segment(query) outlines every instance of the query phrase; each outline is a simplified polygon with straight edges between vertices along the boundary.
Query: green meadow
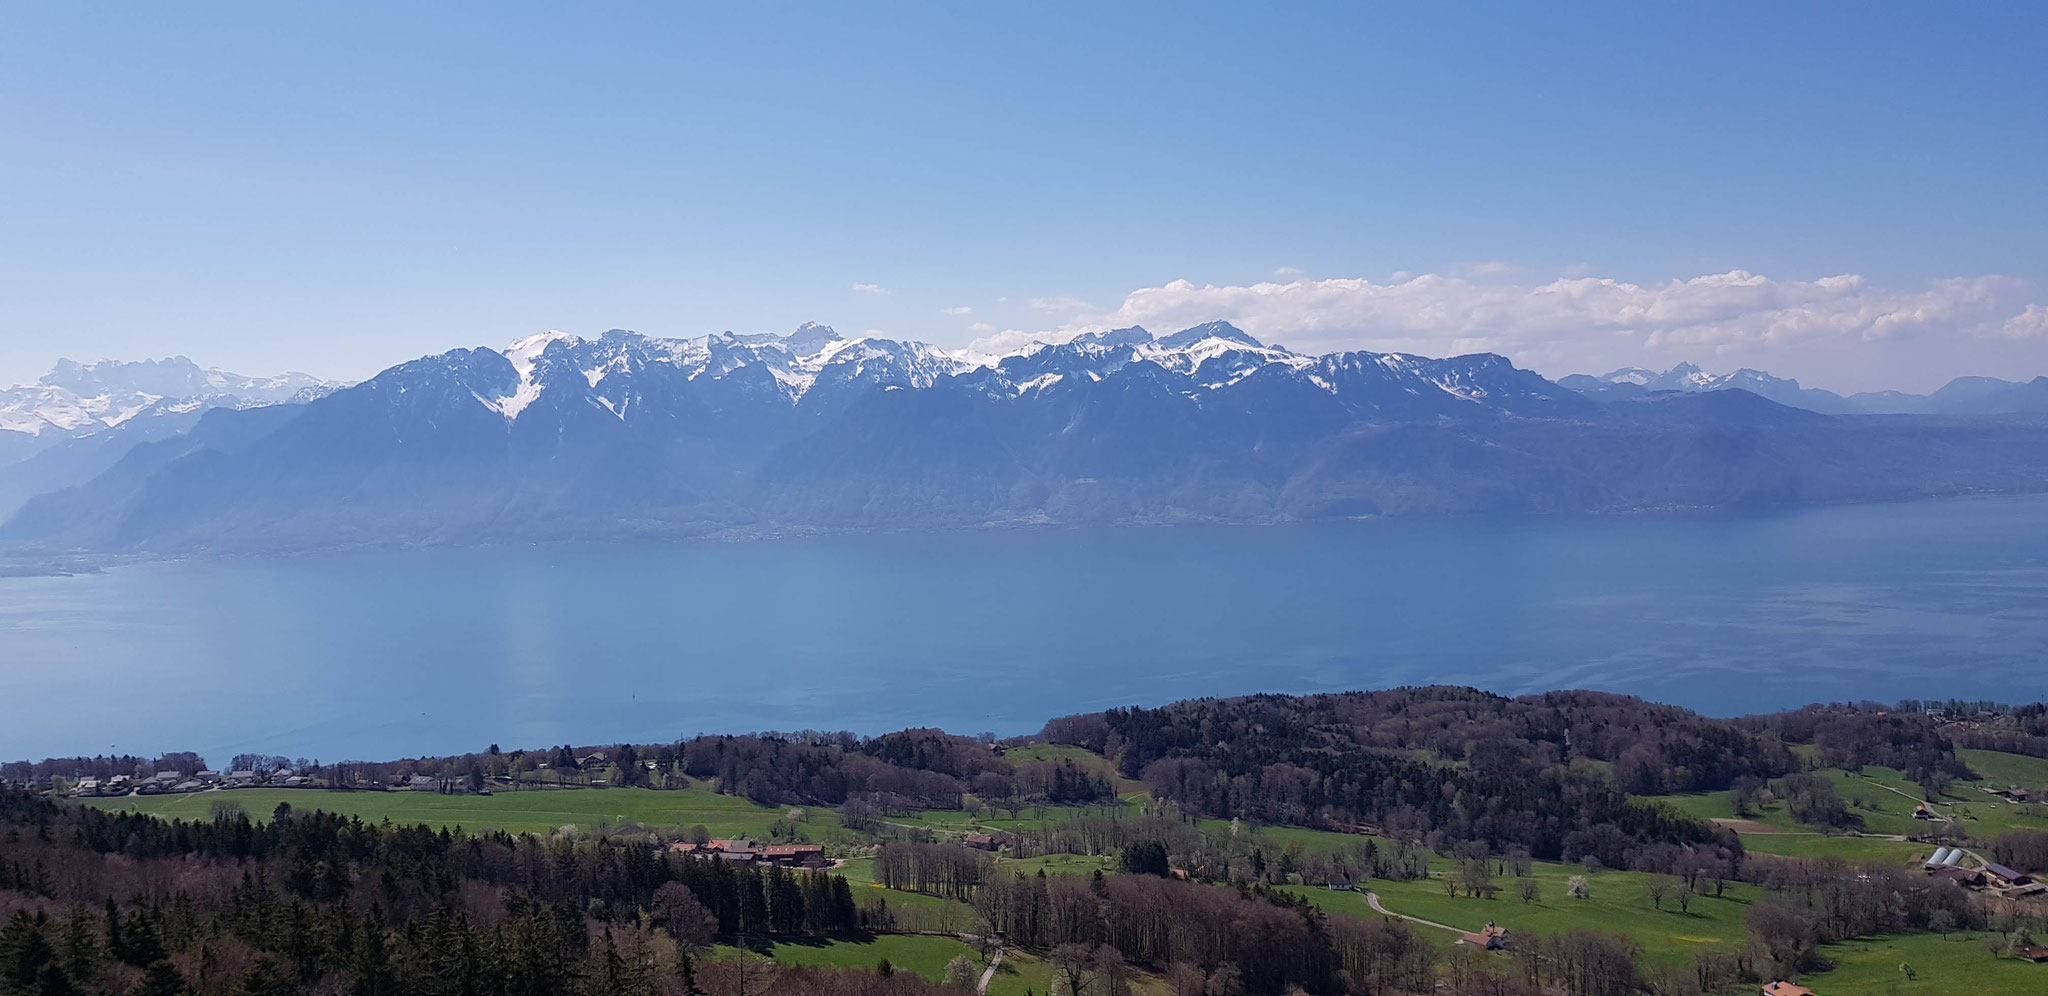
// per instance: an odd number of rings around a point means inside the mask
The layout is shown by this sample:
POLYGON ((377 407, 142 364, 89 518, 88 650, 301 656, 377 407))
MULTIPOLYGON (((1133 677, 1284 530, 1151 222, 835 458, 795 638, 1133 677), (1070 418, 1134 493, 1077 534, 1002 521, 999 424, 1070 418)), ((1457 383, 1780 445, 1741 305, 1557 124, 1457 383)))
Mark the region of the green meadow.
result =
MULTIPOLYGON (((1705 947, 1737 948, 1747 943, 1745 920, 1749 904, 1760 894, 1756 887, 1729 882, 1721 898, 1713 897, 1711 885, 1682 913, 1674 895, 1665 898, 1660 909, 1649 896, 1653 875, 1609 869, 1590 873, 1575 866, 1536 862, 1528 879, 1537 882, 1541 898, 1527 904, 1513 895, 1521 879, 1504 875, 1493 880, 1502 890, 1497 899, 1447 895, 1443 885, 1446 864, 1440 862, 1430 878, 1405 881, 1370 880, 1359 887, 1375 891, 1388 911, 1474 932, 1490 921, 1519 934, 1552 934, 1581 928, 1625 933, 1640 943, 1645 959, 1673 964, 1689 964, 1693 954, 1705 947), (1586 875, 1590 891, 1587 899, 1570 898, 1566 885, 1573 875, 1586 875)), ((1344 892, 1299 885, 1287 890, 1307 897, 1329 913, 1376 918, 1362 891, 1344 892)), ((1457 938, 1446 931, 1412 924, 1421 937, 1446 945, 1457 938)))
MULTIPOLYGON (((186 794, 87 799, 80 801, 110 809, 136 811, 167 818, 205 819, 216 802, 237 803, 255 819, 266 819, 280 802, 301 810, 322 810, 378 822, 388 819, 397 824, 545 833, 570 824, 589 831, 601 822, 614 826, 629 822, 664 828, 686 828, 702 824, 716 836, 765 836, 770 824, 785 817, 788 807, 761 807, 747 800, 695 787, 681 791, 632 788, 578 788, 501 792, 487 796, 398 791, 374 792, 308 789, 240 789, 186 794)), ((829 808, 805 807, 804 831, 817 840, 842 832, 836 816, 829 808)))
POLYGON ((1835 963, 1835 969, 1801 979, 1802 983, 1822 994, 1864 993, 1995 996, 2037 996, 2048 991, 2048 965, 1995 957, 1986 949, 1983 934, 1959 932, 1944 938, 1937 934, 1919 934, 1861 939, 1823 946, 1822 954, 1835 963), (1901 964, 1911 966, 1914 977, 1910 979, 1900 968, 1901 964))

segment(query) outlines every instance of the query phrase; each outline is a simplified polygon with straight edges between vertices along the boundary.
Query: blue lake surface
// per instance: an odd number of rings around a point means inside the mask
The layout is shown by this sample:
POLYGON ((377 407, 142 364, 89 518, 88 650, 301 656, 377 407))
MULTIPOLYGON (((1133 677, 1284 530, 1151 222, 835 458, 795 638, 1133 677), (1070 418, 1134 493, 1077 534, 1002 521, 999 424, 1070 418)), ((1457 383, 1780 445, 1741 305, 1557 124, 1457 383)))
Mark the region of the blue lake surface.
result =
POLYGON ((1752 516, 1529 521, 1378 521, 1291 527, 1028 531, 818 538, 725 545, 606 545, 424 550, 262 560, 196 560, 135 564, 92 576, 0 578, 0 757, 195 748, 216 761, 246 749, 338 760, 517 746, 659 740, 698 733, 812 727, 877 732, 916 724, 1006 734, 1034 731, 1048 716, 1118 705, 1261 691, 1304 692, 1452 681, 1510 694, 1581 686, 1631 693, 1725 715, 1850 698, 2048 698, 2048 498, 2030 496, 1819 508, 1752 516))

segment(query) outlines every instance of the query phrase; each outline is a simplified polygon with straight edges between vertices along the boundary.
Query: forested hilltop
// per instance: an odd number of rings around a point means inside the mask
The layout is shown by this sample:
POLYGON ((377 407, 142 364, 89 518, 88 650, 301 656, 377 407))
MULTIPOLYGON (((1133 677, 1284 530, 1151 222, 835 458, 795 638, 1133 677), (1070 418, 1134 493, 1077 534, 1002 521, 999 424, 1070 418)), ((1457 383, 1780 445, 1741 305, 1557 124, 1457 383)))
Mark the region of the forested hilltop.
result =
POLYGON ((2042 925, 2048 850, 2043 708, 1974 703, 1841 704, 1728 720, 1607 693, 1569 691, 1510 698, 1461 687, 1211 699, 1056 718, 1032 738, 967 738, 928 728, 887 734, 771 733, 333 764, 248 753, 216 773, 199 754, 58 759, 0 765, 0 993, 422 993, 750 994, 987 992, 1001 994, 1751 993, 1763 982, 1812 976, 1818 991, 1864 991, 1867 980, 1925 979, 1985 992, 2037 992, 2048 971, 2025 960, 2042 925))

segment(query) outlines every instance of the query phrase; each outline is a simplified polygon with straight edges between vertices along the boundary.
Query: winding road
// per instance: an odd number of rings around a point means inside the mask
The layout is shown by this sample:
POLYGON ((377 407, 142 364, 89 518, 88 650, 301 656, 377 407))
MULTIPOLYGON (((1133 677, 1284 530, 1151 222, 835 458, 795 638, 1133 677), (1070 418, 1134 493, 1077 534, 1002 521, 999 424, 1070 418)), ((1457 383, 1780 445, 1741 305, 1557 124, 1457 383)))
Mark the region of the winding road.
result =
POLYGON ((1462 935, 1469 932, 1460 928, 1396 912, 1389 910, 1382 905, 1376 892, 1368 890, 1364 893, 1367 904, 1375 912, 1427 926, 1453 932, 1462 935))

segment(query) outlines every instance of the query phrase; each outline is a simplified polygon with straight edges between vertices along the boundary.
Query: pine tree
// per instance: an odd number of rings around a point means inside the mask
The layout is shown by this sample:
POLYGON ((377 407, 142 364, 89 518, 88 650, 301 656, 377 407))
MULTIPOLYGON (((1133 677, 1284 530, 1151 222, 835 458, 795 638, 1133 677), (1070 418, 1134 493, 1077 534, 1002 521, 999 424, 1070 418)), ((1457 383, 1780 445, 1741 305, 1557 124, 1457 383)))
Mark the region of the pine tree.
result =
POLYGON ((696 978, 693 959, 687 950, 678 951, 679 957, 679 971, 685 996, 704 996, 703 992, 698 986, 696 978))
POLYGON ((130 991, 129 996, 191 996, 191 991, 185 980, 175 967, 167 961, 157 961, 148 967, 136 989, 130 991))
POLYGON ((0 983, 5 983, 5 991, 24 993, 35 992, 45 968, 54 964, 57 954, 44 935, 41 917, 31 917, 26 911, 17 911, 0 930, 0 983))
POLYGON ((105 904, 105 930, 107 941, 107 949, 111 956, 124 962, 128 961, 120 913, 113 899, 108 897, 105 904))
POLYGON ((230 992, 232 996, 288 996, 295 991, 286 974, 279 969, 269 957, 260 959, 245 972, 230 992))
POLYGON ((36 987, 31 991, 37 996, 84 996, 83 991, 76 986, 58 963, 53 961, 43 967, 38 979, 36 987))
POLYGON ((372 921, 354 936, 350 961, 355 977, 349 991, 352 996, 386 996, 398 992, 397 978, 390 959, 383 928, 372 921))
POLYGON ((61 958, 66 971, 74 980, 89 980, 98 973, 102 958, 98 937, 89 911, 81 906, 75 906, 65 918, 62 943, 61 958))

